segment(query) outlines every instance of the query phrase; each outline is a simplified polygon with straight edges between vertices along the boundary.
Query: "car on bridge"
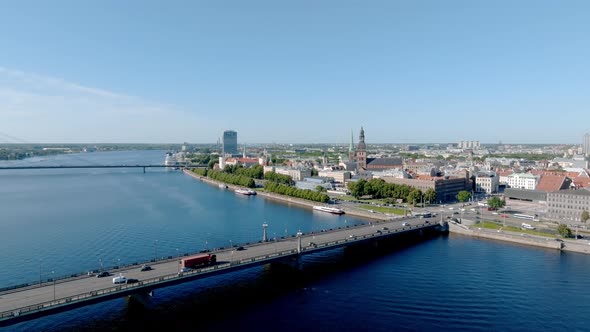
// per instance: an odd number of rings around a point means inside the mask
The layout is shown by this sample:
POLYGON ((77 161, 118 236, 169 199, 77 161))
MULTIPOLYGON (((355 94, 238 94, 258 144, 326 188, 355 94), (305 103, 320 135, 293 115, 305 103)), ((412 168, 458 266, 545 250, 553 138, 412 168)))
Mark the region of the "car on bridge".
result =
POLYGON ((127 284, 138 283, 139 281, 138 279, 132 278, 127 278, 125 282, 127 284))
POLYGON ((140 271, 144 272, 142 271, 149 271, 153 269, 151 266, 147 265, 143 265, 140 270, 140 271))
POLYGON ((403 222, 402 225, 402 226, 406 227, 404 226, 409 226, 411 225, 407 222, 403 222))
POLYGON ((108 272, 106 271, 104 271, 99 273, 95 276, 98 278, 101 278, 110 276, 111 274, 108 272))
POLYGON ((113 284, 123 284, 127 282, 127 278, 124 276, 120 275, 118 276, 113 278, 112 280, 113 284))

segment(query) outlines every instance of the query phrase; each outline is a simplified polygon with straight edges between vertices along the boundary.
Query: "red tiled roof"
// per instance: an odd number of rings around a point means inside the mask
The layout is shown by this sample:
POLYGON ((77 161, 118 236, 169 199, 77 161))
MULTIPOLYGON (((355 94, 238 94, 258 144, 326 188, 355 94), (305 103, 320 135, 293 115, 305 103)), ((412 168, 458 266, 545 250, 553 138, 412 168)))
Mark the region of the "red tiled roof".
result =
POLYGON ((567 177, 563 175, 544 174, 541 177, 535 189, 539 191, 552 192, 557 191, 561 189, 568 189, 566 188, 561 188, 564 186, 564 182, 566 182, 567 177))
POLYGON ((242 163, 258 163, 258 159, 254 158, 237 158, 238 161, 242 163))
POLYGON ((574 185, 579 188, 586 188, 590 187, 590 178, 583 176, 579 176, 573 179, 573 181, 574 185))

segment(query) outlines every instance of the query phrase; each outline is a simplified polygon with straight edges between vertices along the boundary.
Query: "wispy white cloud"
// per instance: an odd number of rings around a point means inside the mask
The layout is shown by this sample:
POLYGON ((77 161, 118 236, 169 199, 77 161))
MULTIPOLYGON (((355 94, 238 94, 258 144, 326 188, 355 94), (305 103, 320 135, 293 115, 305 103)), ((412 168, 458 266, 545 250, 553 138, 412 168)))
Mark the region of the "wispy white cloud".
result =
POLYGON ((138 97, 130 96, 66 81, 62 79, 0 67, 0 132, 31 142, 175 142, 204 140, 196 135, 200 129, 207 128, 207 120, 179 107, 151 101, 138 97))

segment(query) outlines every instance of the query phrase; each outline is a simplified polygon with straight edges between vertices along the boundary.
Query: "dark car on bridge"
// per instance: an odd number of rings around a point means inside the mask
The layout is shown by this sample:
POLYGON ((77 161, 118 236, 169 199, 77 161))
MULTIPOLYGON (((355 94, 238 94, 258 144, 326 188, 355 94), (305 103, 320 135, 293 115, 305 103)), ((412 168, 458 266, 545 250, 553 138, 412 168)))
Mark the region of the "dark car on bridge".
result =
POLYGON ((107 277, 111 275, 109 272, 105 271, 99 273, 95 276, 98 278, 107 277))
POLYGON ((143 265, 140 270, 140 271, 144 272, 142 271, 148 271, 152 270, 152 267, 148 265, 143 265))
POLYGON ((125 283, 128 284, 136 283, 140 281, 139 280, 134 278, 127 278, 125 283))

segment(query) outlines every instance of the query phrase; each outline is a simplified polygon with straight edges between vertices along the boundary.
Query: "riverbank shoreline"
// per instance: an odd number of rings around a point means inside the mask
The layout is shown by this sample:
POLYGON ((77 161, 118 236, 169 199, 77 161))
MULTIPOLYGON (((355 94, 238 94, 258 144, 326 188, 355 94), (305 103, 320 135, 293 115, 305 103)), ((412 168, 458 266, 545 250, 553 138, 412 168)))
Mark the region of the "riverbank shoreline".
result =
MULTIPOLYGON (((273 193, 269 193, 262 191, 257 191, 257 195, 280 202, 288 204, 294 204, 303 207, 313 209, 313 206, 322 205, 322 203, 305 200, 288 196, 281 195, 273 193)), ((344 207, 345 215, 347 214, 356 217, 367 219, 367 222, 380 221, 386 221, 392 219, 387 216, 371 213, 368 211, 359 211, 344 207)), ((213 185, 218 186, 221 184, 227 185, 227 190, 235 191, 237 189, 243 189, 242 187, 218 181, 196 174, 190 170, 184 169, 183 172, 188 175, 203 182, 213 185)))
MULTIPOLYGON (((493 240, 543 248, 557 250, 565 252, 572 252, 586 254, 590 254, 590 245, 585 241, 581 243, 566 241, 558 241, 553 238, 543 237, 531 235, 521 235, 517 233, 502 231, 497 231, 475 228, 477 229, 470 228, 464 225, 449 222, 449 233, 462 236, 467 236, 480 239, 493 240)), ((321 203, 313 202, 287 196, 272 193, 268 193, 260 191, 257 195, 286 204, 294 204, 303 207, 312 209, 316 205, 321 205, 321 203)), ((348 208, 343 208, 346 214, 365 219, 369 222, 391 220, 392 218, 385 215, 380 215, 366 211, 359 211, 348 208)), ((184 173, 196 179, 211 185, 219 186, 221 184, 226 184, 229 190, 244 189, 239 186, 231 185, 204 177, 185 169, 184 173)))
POLYGON ((564 252, 571 252, 585 254, 590 254, 590 246, 587 241, 563 240, 550 237, 545 237, 513 232, 494 230, 490 230, 476 227, 472 228, 459 224, 449 222, 449 233, 458 235, 484 239, 515 243, 524 245, 556 250, 564 252))

